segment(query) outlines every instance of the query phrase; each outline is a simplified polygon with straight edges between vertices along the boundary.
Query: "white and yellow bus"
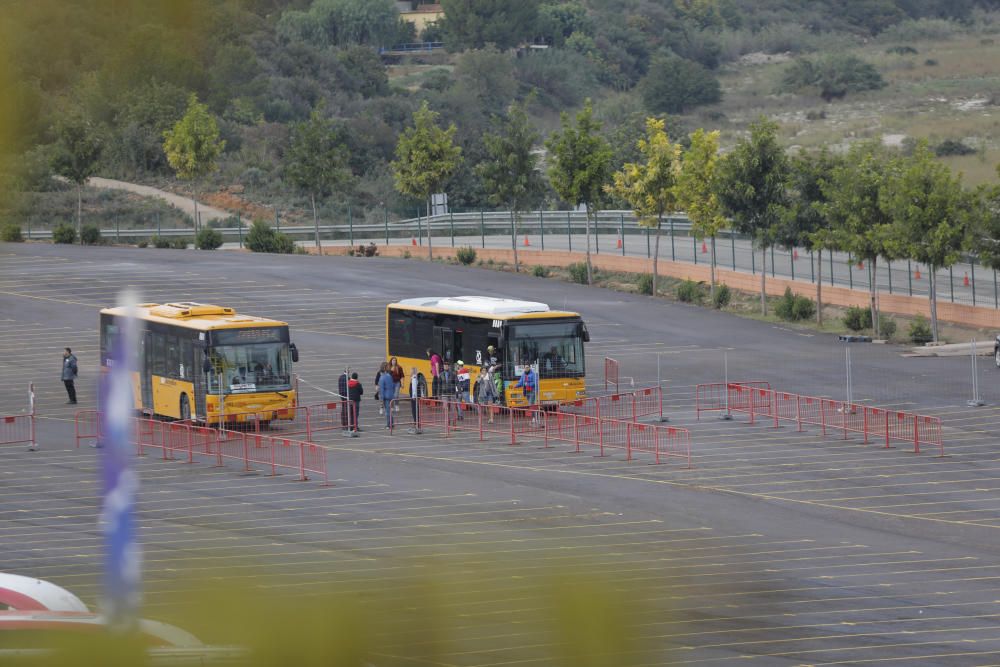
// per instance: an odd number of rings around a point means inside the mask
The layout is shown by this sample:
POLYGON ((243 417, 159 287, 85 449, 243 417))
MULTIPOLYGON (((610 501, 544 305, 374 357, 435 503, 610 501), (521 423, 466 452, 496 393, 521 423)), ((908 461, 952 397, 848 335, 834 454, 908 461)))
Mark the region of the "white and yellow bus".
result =
MULTIPOLYGON (((431 385, 430 363, 426 353, 428 347, 452 365, 461 359, 469 369, 473 384, 488 358, 487 348, 493 345, 506 386, 507 405, 517 407, 527 405, 522 391, 514 386, 528 366, 535 366, 539 376, 538 400, 543 403, 555 403, 585 397, 585 370, 584 343, 589 342, 589 335, 579 313, 552 310, 544 303, 477 296, 415 298, 389 304, 386 311, 387 359, 395 356, 408 375, 411 367, 416 366, 431 385)), ((409 382, 405 380, 402 385, 404 393, 408 391, 409 382)))
MULTIPOLYGON (((163 304, 141 304, 136 309, 140 333, 135 354, 134 397, 136 409, 156 416, 209 423, 224 421, 242 421, 247 413, 263 420, 294 416, 296 396, 293 385, 292 363, 298 360, 298 351, 290 341, 288 325, 284 322, 236 313, 233 308, 186 302, 163 304)), ((115 340, 121 333, 125 308, 102 309, 100 316, 101 365, 108 368, 115 340)))

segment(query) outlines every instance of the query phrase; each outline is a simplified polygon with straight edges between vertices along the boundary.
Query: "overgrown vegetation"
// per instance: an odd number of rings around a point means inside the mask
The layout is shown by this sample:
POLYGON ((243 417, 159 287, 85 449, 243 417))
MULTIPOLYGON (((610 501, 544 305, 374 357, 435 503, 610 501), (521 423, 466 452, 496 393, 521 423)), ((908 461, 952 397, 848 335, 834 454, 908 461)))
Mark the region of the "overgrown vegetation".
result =
POLYGON ((245 238, 244 246, 253 252, 289 254, 294 252, 295 242, 287 235, 275 230, 262 220, 254 220, 245 238))
POLYGON ((456 250, 456 259, 462 264, 467 266, 472 264, 476 261, 477 253, 472 247, 461 247, 456 250))
POLYGON ((638 274, 636 278, 636 284, 638 292, 645 295, 653 295, 654 291, 653 275, 644 273, 642 274, 638 274))
POLYGON ((68 223, 59 223, 52 232, 52 238, 54 243, 61 244, 72 244, 76 242, 77 238, 76 228, 72 225, 68 223))
POLYGON ((706 290, 703 283, 690 280, 684 280, 677 288, 676 293, 678 300, 685 303, 690 303, 699 305, 704 302, 706 295, 706 290))
POLYGON ((910 323, 908 328, 907 335, 910 341, 916 344, 922 344, 932 341, 933 337, 930 325, 925 317, 921 315, 917 315, 910 323))
POLYGON ((23 242, 23 237, 20 226, 12 222, 6 222, 0 228, 0 240, 7 242, 23 242))
POLYGON ((222 246, 223 242, 223 235, 218 231, 210 227, 204 227, 195 235, 195 248, 202 250, 214 250, 222 246))
POLYGON ((102 236, 100 228, 96 225, 92 224, 87 224, 82 227, 80 234, 81 243, 85 245, 100 245, 102 242, 102 236))
POLYGON ((815 313, 815 305, 813 301, 807 297, 800 295, 794 295, 789 287, 786 288, 784 293, 775 306, 774 312, 780 318, 786 321, 792 322, 811 319, 815 313))
POLYGON ((713 306, 717 309, 723 309, 730 304, 732 297, 732 293, 729 287, 725 284, 720 284, 716 289, 712 298, 713 306))
POLYGON ((536 277, 545 278, 549 277, 551 272, 549 268, 545 266, 539 265, 535 265, 532 270, 532 274, 536 277))
POLYGON ((567 266, 567 270, 573 281, 579 284, 588 284, 588 265, 584 262, 576 262, 578 263, 573 263, 567 266))
POLYGON ((853 55, 836 54, 816 59, 804 57, 797 60, 786 69, 782 82, 781 90, 787 92, 796 92, 806 89, 815 89, 824 100, 829 101, 843 97, 850 93, 883 88, 887 84, 874 66, 853 55))

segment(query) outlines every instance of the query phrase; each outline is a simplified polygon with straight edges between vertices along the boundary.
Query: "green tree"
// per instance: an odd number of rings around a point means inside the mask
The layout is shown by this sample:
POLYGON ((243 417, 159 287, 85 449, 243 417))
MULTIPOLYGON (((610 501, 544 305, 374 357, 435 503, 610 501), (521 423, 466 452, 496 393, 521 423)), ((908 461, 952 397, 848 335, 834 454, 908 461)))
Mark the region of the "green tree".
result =
POLYGON ((277 35, 287 42, 303 41, 319 46, 340 46, 350 44, 361 44, 390 46, 397 43, 397 38, 407 30, 392 0, 314 0, 307 11, 292 10, 283 12, 276 28, 277 35))
POLYGON ((285 156, 287 176, 294 185, 310 197, 314 224, 316 248, 322 249, 319 230, 316 199, 328 196, 348 182, 351 174, 348 164, 348 151, 334 122, 325 116, 322 101, 312 112, 308 120, 292 125, 290 146, 285 156))
POLYGON ((552 161, 548 173, 553 188, 562 199, 574 206, 584 205, 586 209, 586 256, 588 284, 592 284, 593 274, 591 259, 590 236, 592 218, 604 201, 605 187, 610 178, 612 151, 608 143, 600 134, 601 124, 593 118, 592 102, 588 97, 582 110, 578 112, 574 122, 565 111, 561 115, 561 129, 554 132, 546 143, 552 161))
POLYGON ((195 186, 193 197, 195 230, 199 225, 197 206, 197 186, 195 182, 218 169, 217 160, 225 146, 225 141, 220 139, 218 126, 214 118, 209 112, 207 106, 198 102, 196 95, 192 93, 189 97, 187 109, 183 117, 168 130, 164 132, 164 142, 163 146, 168 162, 179 178, 191 181, 195 186))
POLYGON ((825 148, 817 153, 803 153, 792 158, 790 162, 790 175, 787 205, 775 236, 776 243, 789 248, 803 246, 818 254, 819 260, 816 285, 816 316, 818 325, 822 325, 822 251, 840 249, 826 210, 829 201, 823 189, 834 169, 844 161, 825 148))
POLYGON ((454 75, 462 95, 473 98, 481 108, 489 111, 505 107, 514 96, 517 90, 517 83, 513 75, 514 65, 511 57, 490 45, 480 50, 468 51, 459 56, 454 69, 454 75))
MULTIPOLYGON (((438 114, 430 110, 425 100, 413 116, 414 125, 402 131, 396 146, 396 158, 392 163, 396 189, 403 194, 420 198, 427 206, 428 217, 431 213, 430 196, 439 191, 462 162, 462 149, 453 142, 457 127, 452 123, 447 129, 440 128, 436 122, 438 114)), ((432 237, 429 218, 427 234, 429 258, 433 259, 432 237)))
POLYGON ((495 121, 496 131, 485 135, 483 139, 488 157, 477 166, 476 170, 487 191, 490 203, 509 207, 511 215, 511 235, 515 272, 520 269, 517 251, 517 228, 520 223, 520 213, 532 202, 538 200, 544 186, 538 167, 538 157, 533 151, 541 136, 531 125, 523 104, 511 104, 504 119, 495 121))
POLYGON ((711 258, 710 294, 714 301, 716 285, 716 268, 717 264, 716 239, 719 233, 728 226, 729 222, 724 215, 717 192, 719 131, 707 132, 699 128, 690 136, 690 147, 684 152, 678 187, 681 203, 691 221, 693 235, 710 238, 711 258))
POLYGON ((877 337, 879 333, 876 265, 880 256, 891 258, 895 253, 890 243, 892 216, 884 207, 891 171, 896 168, 896 163, 877 140, 853 145, 844 161, 834 169, 823 186, 824 195, 827 200, 824 210, 834 228, 838 247, 850 253, 851 257, 865 262, 869 273, 869 295, 873 326, 877 337))
POLYGON ((96 128, 91 121, 78 110, 72 110, 58 121, 55 128, 56 140, 52 165, 54 172, 70 181, 77 187, 77 214, 76 229, 78 237, 82 231, 82 189, 88 179, 96 173, 103 146, 101 138, 96 128))
POLYGON ((787 156, 777 140, 777 124, 762 117, 750 125, 750 136, 739 141, 733 151, 722 159, 718 168, 717 193, 722 206, 735 223, 737 230, 750 236, 761 251, 761 304, 762 314, 767 314, 766 287, 766 266, 767 250, 772 243, 773 230, 779 222, 785 202, 787 178, 789 170, 787 156))
POLYGON ((501 49, 508 49, 528 40, 533 34, 538 14, 538 0, 441 0, 444 17, 439 21, 445 44, 449 50, 456 51, 483 47, 490 43, 501 49))
POLYGON ((890 217, 893 228, 893 242, 902 244, 902 250, 915 260, 928 265, 929 292, 932 335, 935 343, 938 339, 938 328, 936 290, 936 269, 951 267, 960 257, 960 252, 964 247, 974 208, 974 200, 970 193, 963 191, 960 178, 952 174, 946 165, 937 163, 925 140, 921 141, 912 156, 890 175, 884 188, 879 191, 880 203, 890 217))
POLYGON ((646 118, 646 136, 638 140, 637 148, 644 161, 640 163, 625 163, 620 171, 613 173, 613 184, 606 187, 608 192, 628 202, 637 218, 640 226, 656 229, 655 246, 653 257, 652 294, 658 294, 658 257, 663 217, 677 211, 680 206, 678 184, 681 159, 681 147, 671 142, 665 128, 665 120, 646 118))
POLYGON ((698 63, 672 55, 660 54, 653 58, 646 75, 639 84, 639 89, 647 109, 654 113, 664 113, 679 114, 697 106, 718 103, 721 99, 721 90, 719 82, 711 72, 698 63))
MULTIPOLYGON (((992 187, 982 186, 975 192, 975 201, 978 211, 976 218, 976 224, 971 233, 970 245, 985 265, 993 269, 1000 269, 1000 184, 992 187)), ((1000 164, 997 168, 998 177, 1000 177, 1000 164)))

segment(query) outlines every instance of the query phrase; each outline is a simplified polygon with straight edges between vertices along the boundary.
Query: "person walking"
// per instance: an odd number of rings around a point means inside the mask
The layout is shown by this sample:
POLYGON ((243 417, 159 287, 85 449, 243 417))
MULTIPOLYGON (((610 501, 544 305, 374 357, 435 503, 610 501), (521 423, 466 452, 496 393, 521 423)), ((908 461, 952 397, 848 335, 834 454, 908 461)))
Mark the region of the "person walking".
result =
MULTIPOLYGON (((538 384, 538 378, 532 366, 528 364, 515 386, 523 390, 523 395, 527 403, 527 409, 532 410, 535 408, 538 384)), ((532 423, 537 422, 537 416, 533 411, 532 416, 532 423)))
POLYGON ((345 372, 340 374, 338 381, 338 392, 341 402, 341 418, 342 430, 347 431, 353 422, 350 416, 350 401, 348 387, 350 377, 348 369, 345 372))
MULTIPOLYGON (((404 369, 400 366, 396 357, 391 357, 389 364, 389 372, 391 373, 395 386, 395 397, 398 398, 401 396, 401 391, 402 381, 405 375, 404 369)), ((394 409, 397 413, 399 410, 398 401, 395 405, 394 409)))
POLYGON ((418 408, 419 399, 427 397, 427 388, 426 381, 423 374, 419 373, 418 369, 415 365, 411 370, 409 394, 410 392, 411 412, 415 428, 419 428, 419 418, 418 408))
POLYGON ((353 410, 351 417, 353 426, 352 430, 356 432, 360 432, 359 421, 361 398, 363 394, 363 387, 358 378, 358 375, 355 371, 348 382, 348 396, 351 402, 353 410))
POLYGON ((471 401, 470 396, 471 377, 470 372, 461 359, 456 362, 456 370, 455 370, 457 386, 456 391, 460 404, 465 404, 467 400, 471 401))
POLYGON ((379 380, 378 391, 383 406, 386 423, 385 428, 390 430, 393 426, 393 402, 396 397, 396 385, 391 372, 387 371, 382 373, 379 380))
POLYGON ((61 378, 67 391, 68 397, 67 405, 72 405, 77 404, 77 399, 75 387, 75 380, 78 374, 78 368, 77 359, 68 346, 64 350, 61 378))
POLYGON ((426 353, 430 363, 430 370, 432 378, 431 385, 431 396, 437 398, 440 396, 440 375, 442 368, 442 357, 435 352, 432 352, 431 348, 427 348, 426 353))
POLYGON ((457 389, 457 382, 455 374, 451 370, 449 362, 443 362, 442 366, 442 370, 438 379, 441 400, 443 401, 446 413, 446 417, 449 424, 454 423, 453 415, 457 389))
POLYGON ((381 401, 380 392, 381 383, 380 382, 381 376, 389 372, 389 362, 382 362, 375 376, 373 383, 376 388, 374 398, 378 404, 379 414, 383 415, 384 405, 381 401))

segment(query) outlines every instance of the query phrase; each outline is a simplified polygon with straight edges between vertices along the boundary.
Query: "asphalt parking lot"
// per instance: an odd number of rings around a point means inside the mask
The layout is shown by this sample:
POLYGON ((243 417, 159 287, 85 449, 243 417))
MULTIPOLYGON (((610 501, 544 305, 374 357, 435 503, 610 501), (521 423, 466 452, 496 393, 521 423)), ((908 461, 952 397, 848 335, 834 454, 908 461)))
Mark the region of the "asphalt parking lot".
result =
MULTIPOLYGON (((347 364, 369 382, 383 354, 384 305, 396 299, 439 294, 483 294, 536 300, 582 312, 593 337, 587 350, 590 382, 601 389, 601 359, 612 355, 637 385, 662 384, 671 421, 692 430, 694 467, 573 452, 565 444, 544 448, 530 439, 515 447, 497 436, 480 443, 478 433, 391 435, 372 427, 355 440, 327 432, 316 439, 330 448, 331 486, 152 459, 136 460, 142 480, 140 523, 145 552, 146 616, 173 614, 168 598, 199 576, 243 577, 249 586, 313 587, 346 579, 371 580, 430 558, 459 558, 464 563, 517 559, 531 566, 576 567, 584 554, 590 568, 637 587, 638 603, 657 609, 637 630, 646 643, 635 664, 687 663, 718 664, 740 660, 769 665, 835 664, 982 665, 1000 662, 1000 463, 995 452, 1000 372, 984 361, 978 371, 985 407, 969 408, 970 360, 902 358, 896 346, 852 346, 853 399, 942 417, 947 457, 907 452, 816 433, 693 415, 693 386, 701 381, 767 380, 778 390, 844 398, 846 349, 830 337, 699 309, 525 276, 405 260, 261 256, 240 253, 0 244, 0 356, 8 361, 0 396, 0 415, 23 411, 29 381, 36 385, 41 451, 4 447, 0 479, 0 534, 5 570, 51 579, 93 603, 99 597, 100 536, 95 526, 99 484, 94 450, 72 448, 72 417, 58 376, 61 348, 71 346, 80 359, 80 408, 92 407, 97 366, 96 312, 129 285, 146 301, 192 300, 234 306, 237 310, 287 320, 300 348, 305 401, 320 401, 347 364)), ((445 661, 455 665, 544 662, 544 647, 523 627, 506 623, 520 613, 516 583, 506 583, 509 595, 493 609, 463 608, 464 617, 484 624, 474 642, 445 661)), ((376 426, 374 400, 364 406, 363 423, 376 426)))

